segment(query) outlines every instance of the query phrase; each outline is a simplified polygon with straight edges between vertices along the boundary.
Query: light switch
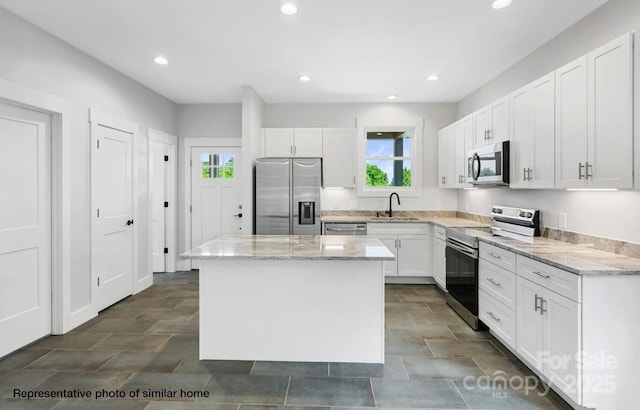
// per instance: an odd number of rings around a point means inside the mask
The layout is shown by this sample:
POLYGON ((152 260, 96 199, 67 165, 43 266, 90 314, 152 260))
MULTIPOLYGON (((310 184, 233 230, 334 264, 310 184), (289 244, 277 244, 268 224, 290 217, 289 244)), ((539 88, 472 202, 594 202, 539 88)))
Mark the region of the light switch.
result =
POLYGON ((558 228, 561 229, 567 229, 567 214, 565 213, 559 213, 558 216, 558 228))

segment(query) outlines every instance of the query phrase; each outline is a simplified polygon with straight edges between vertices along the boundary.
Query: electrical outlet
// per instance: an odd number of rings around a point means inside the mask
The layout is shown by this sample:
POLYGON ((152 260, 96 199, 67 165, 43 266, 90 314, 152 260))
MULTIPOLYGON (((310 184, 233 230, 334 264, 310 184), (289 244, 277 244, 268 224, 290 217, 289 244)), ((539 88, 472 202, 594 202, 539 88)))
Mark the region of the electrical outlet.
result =
POLYGON ((437 210, 438 208, 438 210, 442 208, 442 204, 441 201, 436 201, 435 204, 437 210))
POLYGON ((339 209, 339 202, 340 201, 337 200, 333 201, 333 209, 337 209, 335 210, 339 209))
POLYGON ((559 213, 558 216, 558 228, 561 229, 567 229, 567 214, 565 213, 559 213))
POLYGON ((467 202, 469 201, 465 202, 465 209, 468 213, 470 209, 469 206, 469 202, 467 202))

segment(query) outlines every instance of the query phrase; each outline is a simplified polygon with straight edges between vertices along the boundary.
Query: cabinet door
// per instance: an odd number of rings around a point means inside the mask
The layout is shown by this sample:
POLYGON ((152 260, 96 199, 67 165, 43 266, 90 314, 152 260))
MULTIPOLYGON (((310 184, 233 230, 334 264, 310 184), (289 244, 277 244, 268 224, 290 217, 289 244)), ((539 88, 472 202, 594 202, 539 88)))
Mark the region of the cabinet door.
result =
POLYGON ((490 129, 491 124, 489 106, 479 110, 472 114, 473 116, 473 146, 476 147, 483 146, 489 144, 488 135, 487 131, 490 129))
POLYGON ((398 276, 415 276, 424 277, 428 276, 428 265, 429 261, 428 257, 428 253, 430 243, 428 235, 398 235, 397 266, 398 272, 398 276))
POLYGON ((587 156, 587 57, 583 56, 555 71, 556 106, 556 188, 582 188, 586 186, 585 171, 587 156))
POLYGON ((517 305, 516 314, 516 334, 517 352, 530 364, 542 372, 544 363, 538 353, 543 351, 545 346, 544 335, 545 330, 544 325, 544 319, 539 308, 542 296, 545 289, 521 277, 517 277, 517 292, 516 301, 517 305))
POLYGON ((355 186, 354 151, 354 142, 355 138, 353 129, 324 129, 322 141, 323 147, 323 182, 325 187, 339 187, 352 188, 355 186))
POLYGON ((397 235, 393 235, 375 234, 377 235, 372 235, 381 241, 386 247, 390 249, 396 258, 396 260, 390 261, 383 261, 383 268, 384 276, 398 276, 397 265, 398 254, 397 245, 397 235))
POLYGON ((632 61, 631 32, 595 50, 588 54, 588 105, 589 109, 588 138, 588 178, 589 188, 632 188, 633 170, 632 98, 632 61))
POLYGON ((443 290, 446 289, 446 245, 445 241, 438 239, 434 239, 434 247, 433 262, 434 270, 433 274, 436 282, 443 290))
POLYGON ((554 188, 555 184, 555 77, 553 72, 532 83, 531 89, 532 117, 531 139, 530 178, 530 187, 539 189, 544 188, 554 188))
POLYGON ((472 127, 473 121, 471 115, 456 122, 455 127, 455 143, 453 156, 455 160, 455 169, 453 175, 454 181, 453 185, 457 188, 460 188, 468 186, 466 181, 467 177, 467 151, 471 148, 472 134, 473 130, 472 127))
POLYGON ((449 169, 451 165, 449 158, 449 144, 451 129, 452 125, 439 131, 438 138, 438 185, 440 188, 444 188, 448 187, 449 169))
POLYGON ((322 128, 294 128, 293 155, 296 157, 322 157, 323 141, 322 128))
POLYGON ((493 144, 509 140, 510 133, 509 126, 509 101, 507 96, 491 104, 489 109, 490 111, 490 124, 488 138, 488 143, 493 144))
POLYGON ((528 178, 530 166, 531 148, 531 133, 532 125, 531 102, 532 97, 531 86, 528 85, 514 92, 510 96, 511 122, 511 138, 510 151, 511 169, 510 188, 528 188, 530 184, 528 178))
POLYGON ((565 297, 548 290, 543 296, 542 307, 544 311, 545 325, 547 359, 544 366, 546 375, 569 396, 576 402, 581 402, 581 394, 580 389, 581 385, 578 359, 576 355, 580 352, 581 347, 580 338, 581 331, 580 326, 581 322, 579 304, 565 297))
POLYGON ((293 133, 293 129, 287 128, 268 128, 264 130, 264 155, 267 157, 288 157, 292 156, 293 133))

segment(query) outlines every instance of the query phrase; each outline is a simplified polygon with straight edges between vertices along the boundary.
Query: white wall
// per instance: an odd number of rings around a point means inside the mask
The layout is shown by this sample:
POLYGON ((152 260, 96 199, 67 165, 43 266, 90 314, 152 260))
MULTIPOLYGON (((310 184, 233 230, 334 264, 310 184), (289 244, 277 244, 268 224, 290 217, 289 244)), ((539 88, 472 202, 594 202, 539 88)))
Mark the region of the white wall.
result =
POLYGON ((184 181, 184 138, 191 137, 224 137, 238 138, 238 145, 241 145, 242 127, 242 103, 230 103, 228 104, 181 104, 177 106, 177 126, 178 146, 178 213, 177 236, 178 254, 186 251, 185 246, 185 225, 190 223, 190 220, 185 220, 185 208, 184 181))
POLYGON ((88 115, 89 108, 94 108, 137 123, 144 133, 138 137, 136 154, 138 163, 136 179, 138 204, 136 225, 140 232, 138 244, 140 251, 139 263, 136 269, 143 277, 151 268, 147 254, 151 249, 148 233, 147 168, 147 126, 171 133, 176 133, 176 105, 165 98, 5 10, 0 7, 0 78, 71 101, 72 109, 71 138, 72 142, 71 183, 72 196, 71 247, 70 263, 71 313, 84 308, 91 304, 90 259, 90 143, 88 115))
POLYGON ((253 190, 253 172, 254 160, 260 156, 261 150, 261 139, 262 131, 265 115, 265 103, 251 86, 243 86, 242 136, 243 156, 242 175, 243 173, 242 199, 245 218, 243 218, 243 228, 246 234, 253 234, 253 199, 254 195, 253 190))
MULTIPOLYGON (((457 204, 456 191, 437 189, 437 131, 455 120, 456 104, 432 103, 353 103, 351 104, 266 104, 265 109, 265 127, 351 127, 355 129, 356 118, 411 118, 420 117, 424 118, 423 137, 423 192, 421 197, 402 197, 400 206, 394 205, 394 209, 411 210, 456 209, 457 204)), ((383 210, 388 209, 388 196, 371 198, 357 197, 354 189, 332 190, 324 189, 322 203, 322 209, 350 209, 352 204, 358 209, 383 210)))
MULTIPOLYGON (((487 215, 492 204, 539 208, 542 212, 542 222, 544 226, 557 227, 559 212, 567 213, 568 230, 632 242, 640 243, 640 213, 637 208, 640 203, 640 191, 602 193, 592 192, 569 192, 561 190, 513 190, 502 188, 458 192, 458 210, 487 215)), ((628 31, 640 28, 640 0, 611 0, 610 1, 546 44, 493 80, 461 101, 458 110, 459 118, 551 71, 628 31)), ((636 179, 640 177, 636 170, 636 179)))

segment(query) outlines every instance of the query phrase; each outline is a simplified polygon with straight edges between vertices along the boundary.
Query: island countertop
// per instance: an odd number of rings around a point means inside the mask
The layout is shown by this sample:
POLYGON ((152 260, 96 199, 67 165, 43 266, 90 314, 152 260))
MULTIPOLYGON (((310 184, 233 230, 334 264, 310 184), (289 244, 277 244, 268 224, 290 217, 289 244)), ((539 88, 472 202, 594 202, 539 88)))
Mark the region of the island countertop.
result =
POLYGON ((302 235, 226 235, 217 237, 206 243, 180 255, 181 258, 200 259, 222 259, 267 260, 376 260, 381 261, 394 260, 395 256, 379 239, 366 236, 336 236, 302 235))

